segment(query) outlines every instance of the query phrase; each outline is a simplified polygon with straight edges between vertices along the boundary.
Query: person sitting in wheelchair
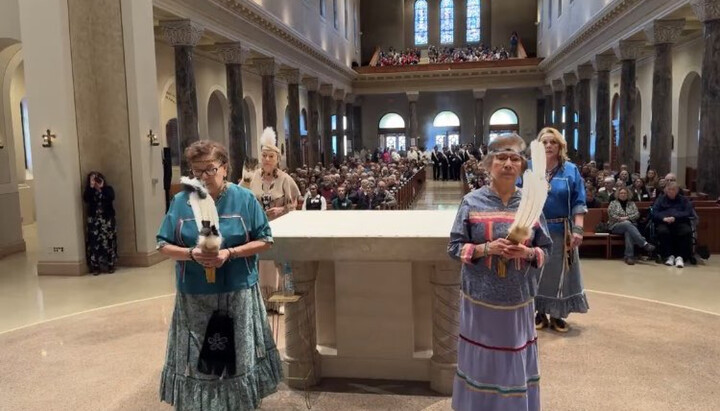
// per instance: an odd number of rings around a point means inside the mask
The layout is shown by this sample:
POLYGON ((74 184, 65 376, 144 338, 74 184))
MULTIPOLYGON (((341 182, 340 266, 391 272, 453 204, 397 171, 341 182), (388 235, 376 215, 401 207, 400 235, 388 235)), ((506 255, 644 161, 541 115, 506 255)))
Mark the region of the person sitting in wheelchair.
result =
POLYGON ((658 244, 658 248, 661 258, 665 260, 666 265, 680 268, 684 267, 684 262, 692 257, 692 241, 693 229, 691 220, 695 214, 692 204, 687 197, 679 195, 679 186, 674 182, 668 182, 664 190, 664 195, 660 196, 653 206, 653 217, 658 244))

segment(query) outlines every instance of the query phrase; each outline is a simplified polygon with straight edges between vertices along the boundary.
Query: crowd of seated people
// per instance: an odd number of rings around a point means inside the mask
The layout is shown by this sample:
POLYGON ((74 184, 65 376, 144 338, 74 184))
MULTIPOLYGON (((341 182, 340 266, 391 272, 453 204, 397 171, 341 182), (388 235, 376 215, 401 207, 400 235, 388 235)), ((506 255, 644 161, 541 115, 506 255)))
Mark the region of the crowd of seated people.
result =
MULTIPOLYGON (((609 233, 624 236, 625 242, 624 260, 629 266, 636 263, 635 249, 639 248, 652 257, 657 250, 658 259, 666 265, 682 268, 687 261, 694 262, 693 243, 693 219, 698 219, 693 204, 677 183, 677 177, 671 172, 661 179, 655 170, 649 169, 644 177, 637 173, 631 173, 626 165, 622 165, 619 170, 613 171, 608 163, 602 169, 598 169, 596 162, 592 161, 580 166, 580 172, 585 181, 587 208, 607 208, 608 221, 604 225, 609 233), (636 203, 652 204, 652 212, 642 218, 636 203), (652 233, 646 229, 652 225, 652 233)), ((487 171, 483 167, 481 162, 473 158, 463 164, 468 192, 489 183, 487 171)))
POLYGON ((289 171, 301 192, 301 197, 297 208, 304 210, 346 210, 350 209, 369 210, 394 209, 398 204, 397 195, 400 188, 417 173, 424 170, 426 162, 424 154, 412 146, 409 150, 400 152, 393 149, 378 149, 373 152, 363 150, 354 154, 342 162, 336 161, 327 168, 320 163, 313 167, 305 166, 289 171))
POLYGON ((421 52, 416 48, 410 48, 403 51, 398 51, 391 47, 388 51, 380 51, 377 62, 377 66, 397 66, 414 65, 419 64, 421 52))
POLYGON ((429 62, 432 64, 451 63, 507 60, 510 56, 510 52, 503 47, 490 48, 483 45, 478 46, 452 47, 443 47, 439 49, 432 45, 428 49, 429 62))

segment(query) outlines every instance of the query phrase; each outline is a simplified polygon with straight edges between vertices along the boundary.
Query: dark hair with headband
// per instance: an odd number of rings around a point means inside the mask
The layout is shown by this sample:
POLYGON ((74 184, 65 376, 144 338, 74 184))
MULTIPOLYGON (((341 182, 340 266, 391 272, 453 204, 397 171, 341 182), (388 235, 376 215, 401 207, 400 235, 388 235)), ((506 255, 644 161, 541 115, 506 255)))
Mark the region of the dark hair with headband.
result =
POLYGON ((487 171, 490 169, 495 155, 501 152, 511 152, 520 155, 523 159, 522 173, 528 165, 523 153, 526 147, 525 141, 517 133, 510 133, 501 135, 494 139, 488 146, 488 153, 483 160, 483 165, 487 171))

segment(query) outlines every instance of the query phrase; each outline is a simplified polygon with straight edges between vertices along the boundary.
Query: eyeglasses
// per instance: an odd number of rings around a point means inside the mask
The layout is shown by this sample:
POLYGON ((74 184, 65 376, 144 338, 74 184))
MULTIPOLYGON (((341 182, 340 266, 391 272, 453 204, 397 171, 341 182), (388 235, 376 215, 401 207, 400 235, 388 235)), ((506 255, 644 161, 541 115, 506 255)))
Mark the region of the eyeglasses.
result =
POLYGON ((499 153, 495 155, 495 159, 496 159, 501 162, 506 162, 509 158, 511 162, 515 163, 522 162, 522 157, 516 154, 503 153, 499 153))
POLYGON ((215 167, 204 170, 197 170, 193 169, 192 172, 193 176, 197 178, 201 178, 204 174, 206 174, 211 177, 216 175, 218 172, 219 168, 218 167, 215 167))

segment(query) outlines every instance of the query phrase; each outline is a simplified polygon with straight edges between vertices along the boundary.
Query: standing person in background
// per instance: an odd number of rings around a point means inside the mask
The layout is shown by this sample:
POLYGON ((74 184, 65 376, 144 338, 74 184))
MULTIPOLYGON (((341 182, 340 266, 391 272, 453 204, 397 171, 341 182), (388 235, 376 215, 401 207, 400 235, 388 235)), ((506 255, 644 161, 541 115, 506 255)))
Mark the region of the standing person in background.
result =
POLYGON ((90 172, 87 177, 83 198, 87 206, 86 247, 86 256, 89 271, 98 276, 101 272, 114 273, 117 260, 117 229, 113 203, 115 196, 113 188, 107 183, 103 175, 98 172, 90 172))
MULTIPOLYGON (((268 127, 264 131, 261 137, 261 166, 254 175, 250 185, 251 190, 262 206, 270 222, 296 209, 298 198, 300 194, 299 188, 293 179, 279 168, 281 151, 276 145, 276 136, 272 128, 268 127)), ((274 262, 262 260, 259 264, 259 278, 260 288, 265 299, 269 298, 273 293, 280 290, 281 278, 278 268, 274 262)), ((284 306, 267 305, 271 309, 275 309, 279 314, 284 314, 284 306)))
POLYGON ((433 150, 431 156, 431 160, 433 164, 433 180, 437 181, 438 180, 440 179, 441 167, 440 153, 438 149, 438 146, 436 145, 433 150))
POLYGON ((510 57, 518 57, 518 49, 519 37, 517 32, 512 32, 510 39, 510 57))
POLYGON ((537 330, 550 326, 553 330, 564 333, 570 330, 565 320, 571 313, 585 313, 589 309, 587 299, 584 293, 578 249, 582 242, 584 215, 587 211, 585 187, 577 166, 569 161, 567 154, 567 144, 561 133, 555 129, 547 127, 541 130, 537 139, 544 144, 547 163, 546 176, 549 188, 548 197, 543 210, 553 243, 552 251, 543 273, 535 300, 537 313, 535 321, 537 330))

